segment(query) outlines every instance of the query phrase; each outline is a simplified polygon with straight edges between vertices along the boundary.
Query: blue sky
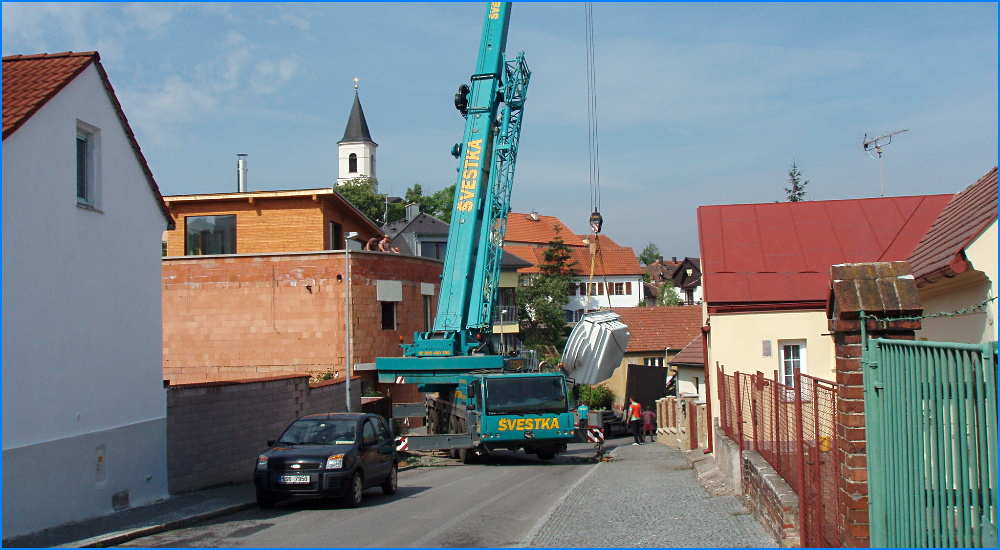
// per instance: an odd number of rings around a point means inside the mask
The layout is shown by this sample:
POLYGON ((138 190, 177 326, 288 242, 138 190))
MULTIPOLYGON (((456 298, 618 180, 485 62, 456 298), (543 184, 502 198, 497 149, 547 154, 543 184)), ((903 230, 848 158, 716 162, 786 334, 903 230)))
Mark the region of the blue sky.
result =
MULTIPOLYGON (((879 167, 860 147, 863 133, 909 128, 887 150, 885 162, 889 196, 960 191, 997 163, 997 4, 615 4, 595 4, 602 206, 607 234, 638 251, 648 242, 656 242, 664 256, 698 256, 696 206, 783 200, 786 174, 793 159, 809 181, 808 200, 879 196, 879 167)), ((379 144, 378 171, 382 190, 398 195, 415 182, 431 192, 454 182, 455 164, 448 150, 460 138, 464 123, 452 105, 453 92, 473 70, 485 4, 36 4, 3 3, 3 55, 98 49, 164 195, 234 190, 235 153, 249 153, 251 190, 326 187, 336 177, 336 143, 343 133, 352 99, 352 77, 360 76, 362 101, 373 137, 379 144)), ((514 5, 507 51, 525 50, 532 73, 512 208, 559 216, 577 232, 584 232, 589 214, 584 13, 581 3, 520 3, 514 5)))

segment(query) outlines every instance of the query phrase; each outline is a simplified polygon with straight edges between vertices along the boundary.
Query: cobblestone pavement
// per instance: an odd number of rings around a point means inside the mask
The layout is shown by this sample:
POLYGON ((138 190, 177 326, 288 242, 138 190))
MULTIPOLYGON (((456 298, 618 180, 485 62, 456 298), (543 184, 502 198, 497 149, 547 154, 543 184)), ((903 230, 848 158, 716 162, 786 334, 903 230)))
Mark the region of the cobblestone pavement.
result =
POLYGON ((621 446, 613 452, 614 460, 600 464, 568 494, 532 536, 527 546, 536 547, 777 547, 775 542, 734 496, 710 496, 697 480, 689 463, 682 453, 658 443, 648 443, 640 446, 621 446))

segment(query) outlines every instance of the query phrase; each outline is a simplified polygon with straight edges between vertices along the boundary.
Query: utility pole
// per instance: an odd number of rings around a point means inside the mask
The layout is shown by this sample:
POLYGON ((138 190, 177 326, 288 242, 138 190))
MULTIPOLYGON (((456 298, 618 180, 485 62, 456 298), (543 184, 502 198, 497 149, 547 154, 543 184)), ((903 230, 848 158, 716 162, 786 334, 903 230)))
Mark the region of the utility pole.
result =
POLYGON ((870 155, 872 159, 879 161, 880 177, 880 197, 885 197, 885 183, 883 153, 883 148, 891 143, 893 136, 907 132, 909 129, 902 129, 872 138, 868 138, 866 132, 863 139, 863 149, 870 155))

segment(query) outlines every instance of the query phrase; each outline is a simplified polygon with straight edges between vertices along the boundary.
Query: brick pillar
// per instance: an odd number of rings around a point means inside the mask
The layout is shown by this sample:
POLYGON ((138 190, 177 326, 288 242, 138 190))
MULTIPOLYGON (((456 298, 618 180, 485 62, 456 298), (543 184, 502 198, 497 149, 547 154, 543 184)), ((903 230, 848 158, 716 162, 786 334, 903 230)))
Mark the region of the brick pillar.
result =
MULTIPOLYGON (((873 263, 836 265, 831 268, 832 291, 828 307, 829 327, 835 344, 837 396, 837 414, 835 422, 835 456, 839 470, 839 488, 838 503, 842 545, 846 547, 869 547, 869 502, 863 374, 861 364, 862 348, 859 312, 882 318, 918 315, 923 312, 908 262, 877 262, 873 263)), ((868 338, 914 339, 914 332, 920 328, 920 321, 880 321, 872 319, 867 321, 866 330, 868 338)))

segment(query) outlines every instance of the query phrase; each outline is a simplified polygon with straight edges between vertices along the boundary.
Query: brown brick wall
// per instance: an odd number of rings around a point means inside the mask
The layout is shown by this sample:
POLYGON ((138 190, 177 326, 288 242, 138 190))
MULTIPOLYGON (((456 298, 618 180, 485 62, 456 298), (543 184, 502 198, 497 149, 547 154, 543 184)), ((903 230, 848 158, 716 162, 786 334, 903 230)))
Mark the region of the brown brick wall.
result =
POLYGON ((359 238, 366 240, 375 235, 373 228, 357 218, 357 214, 351 212, 329 197, 318 196, 316 200, 309 198, 267 198, 257 199, 251 204, 247 199, 237 200, 219 200, 191 202, 172 202, 167 198, 168 205, 176 224, 176 230, 165 231, 167 243, 167 256, 183 256, 185 252, 185 216, 236 214, 236 254, 246 254, 317 251, 332 248, 329 239, 329 222, 334 221, 342 224, 344 233, 354 231, 359 233, 359 238))
POLYGON ((745 501, 752 513, 779 543, 783 547, 800 547, 799 501, 793 490, 767 462, 755 451, 745 450, 743 454, 742 481, 745 501))
MULTIPOLYGON (((344 366, 344 256, 343 252, 311 254, 164 259, 162 271, 163 291, 164 377, 173 384, 261 377, 297 373, 320 373, 332 370, 340 376, 344 366)), ((411 343, 414 331, 423 330, 423 304, 419 283, 438 283, 442 264, 432 260, 380 253, 352 252, 353 363, 372 363, 377 356, 401 356, 400 339, 411 343), (376 279, 402 280, 403 301, 397 304, 398 330, 381 330, 381 307, 376 300, 376 279)))
MULTIPOLYGON (((267 440, 276 439, 290 422, 303 414, 345 411, 345 388, 343 382, 310 387, 306 377, 286 377, 267 380, 170 386, 167 392, 167 438, 168 488, 171 493, 185 492, 216 485, 251 481, 256 458, 265 449, 267 440)), ((360 411, 361 381, 356 377, 352 382, 352 410, 360 411)))
MULTIPOLYGON (((863 371, 861 363, 862 347, 860 312, 879 317, 918 315, 922 312, 914 280, 910 276, 910 266, 905 262, 877 262, 877 263, 837 265, 831 268, 832 291, 829 312, 829 328, 834 339, 836 359, 836 380, 838 387, 837 412, 835 424, 835 450, 840 471, 838 503, 842 545, 846 547, 868 547, 870 543, 869 522, 869 499, 863 371)), ((914 339, 914 330, 920 329, 920 321, 883 321, 867 320, 865 328, 868 338, 914 339)))

